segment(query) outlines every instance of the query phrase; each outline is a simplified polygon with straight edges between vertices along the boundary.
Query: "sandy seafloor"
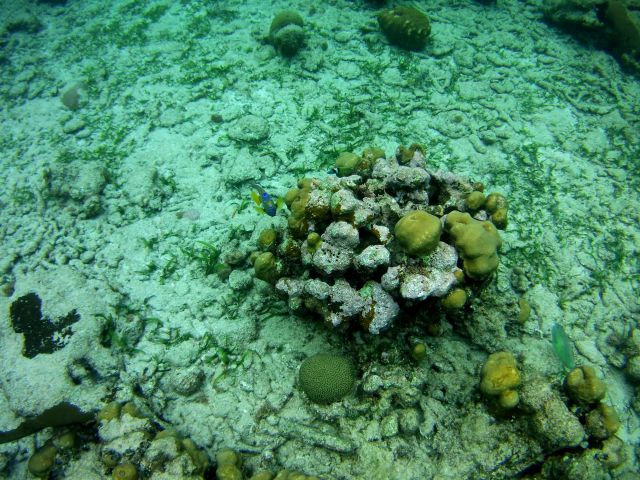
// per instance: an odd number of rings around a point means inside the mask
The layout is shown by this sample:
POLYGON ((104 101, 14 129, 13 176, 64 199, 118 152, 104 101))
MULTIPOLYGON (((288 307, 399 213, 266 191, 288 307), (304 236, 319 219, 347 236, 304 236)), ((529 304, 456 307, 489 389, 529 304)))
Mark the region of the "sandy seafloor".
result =
MULTIPOLYGON (((241 452, 247 475, 259 468, 296 470, 327 479, 510 478, 554 455, 530 430, 526 413, 497 417, 478 390, 479 370, 489 352, 508 350, 517 356, 525 384, 538 378, 559 393, 562 368, 550 344, 551 325, 561 323, 574 345, 577 364, 592 364, 608 386, 606 401, 619 413, 626 460, 610 478, 636 478, 640 434, 638 390, 625 365, 640 353, 638 247, 640 239, 640 81, 606 52, 584 44, 542 21, 540 2, 499 1, 496 6, 467 1, 416 2, 432 19, 432 33, 425 51, 409 53, 389 45, 377 26, 374 7, 358 1, 117 1, 70 1, 63 4, 2 1, 0 172, 1 373, 0 432, 64 400, 95 411, 109 401, 132 402, 160 428, 173 427, 211 456, 223 446, 241 452), (251 265, 241 262, 227 279, 205 274, 202 265, 184 253, 207 242, 219 248, 223 260, 254 250, 257 232, 274 220, 251 207, 250 192, 256 182, 277 197, 306 175, 323 176, 338 152, 376 145, 392 155, 399 144, 425 144, 428 165, 478 180, 509 199, 509 226, 502 233, 501 265, 493 282, 457 322, 443 319, 443 334, 430 337, 420 325, 403 324, 379 336, 338 334, 320 323, 290 315, 265 282, 253 278, 251 265), (10 328, 10 303, 30 291, 40 295, 43 315, 55 319, 75 309, 82 316, 65 348, 29 359, 21 355, 22 337, 10 328), (358 388, 349 398, 329 406, 315 406, 296 388, 297 369, 305 356, 324 351, 348 354, 358 365, 358 388), (307 46, 288 61, 263 40, 275 12, 293 7, 306 19, 307 46), (417 340, 427 343, 427 358, 417 364, 407 355, 410 343, 417 340), (61 94, 77 85, 80 107, 72 111, 61 102, 61 94), (524 324, 517 322, 521 297, 533 307, 524 324)), ((25 461, 56 432, 49 429, 0 446, 0 477, 29 478, 25 461)), ((74 479, 111 478, 110 469, 99 462, 101 443, 97 436, 56 467, 74 479)))

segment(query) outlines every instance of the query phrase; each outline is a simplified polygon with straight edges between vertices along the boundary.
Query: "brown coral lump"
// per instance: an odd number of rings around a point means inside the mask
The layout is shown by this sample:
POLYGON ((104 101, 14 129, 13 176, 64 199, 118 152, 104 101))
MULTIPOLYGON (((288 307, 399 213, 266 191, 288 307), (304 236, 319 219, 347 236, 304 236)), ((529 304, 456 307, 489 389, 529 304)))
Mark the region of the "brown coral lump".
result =
POLYGON ((407 6, 398 6, 390 10, 385 10, 378 15, 378 22, 383 32, 391 43, 409 50, 420 50, 425 47, 431 28, 429 19, 426 14, 413 7, 407 6))

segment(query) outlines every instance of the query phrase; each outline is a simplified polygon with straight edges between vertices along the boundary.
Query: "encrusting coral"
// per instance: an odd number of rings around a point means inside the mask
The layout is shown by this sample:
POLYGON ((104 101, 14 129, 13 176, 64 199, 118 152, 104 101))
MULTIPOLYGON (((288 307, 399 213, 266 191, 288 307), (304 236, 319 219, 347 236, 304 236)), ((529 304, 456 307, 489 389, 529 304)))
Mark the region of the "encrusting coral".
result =
POLYGON ((347 152, 339 155, 332 174, 322 178, 304 178, 283 197, 289 211, 286 229, 281 223, 255 235, 256 245, 261 251, 253 255, 255 276, 275 285, 276 291, 286 298, 291 309, 298 314, 316 313, 334 327, 357 321, 368 333, 376 334, 392 325, 405 304, 435 299, 447 310, 461 309, 498 266, 497 251, 502 241, 485 208, 486 200, 469 205, 469 199, 483 187, 448 172, 433 171, 427 168, 423 147, 415 144, 408 148, 399 147, 395 155, 385 159, 384 152, 374 147, 365 149, 361 155, 347 152))

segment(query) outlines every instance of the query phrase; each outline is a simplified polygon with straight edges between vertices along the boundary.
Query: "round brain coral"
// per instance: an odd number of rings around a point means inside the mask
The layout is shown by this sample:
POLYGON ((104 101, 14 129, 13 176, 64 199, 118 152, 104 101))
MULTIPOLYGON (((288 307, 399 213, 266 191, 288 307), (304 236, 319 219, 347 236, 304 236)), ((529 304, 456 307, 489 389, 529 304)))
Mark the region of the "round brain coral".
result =
POLYGON ((355 384, 355 371, 350 360, 344 356, 331 354, 316 354, 304 360, 300 367, 299 376, 300 385, 302 390, 312 402, 320 404, 327 404, 335 402, 343 398, 351 392, 355 384))
POLYGON ((390 42, 403 48, 411 50, 419 50, 425 47, 431 28, 430 23, 426 14, 413 7, 405 6, 398 6, 390 10, 385 10, 378 15, 378 21, 382 30, 390 42))

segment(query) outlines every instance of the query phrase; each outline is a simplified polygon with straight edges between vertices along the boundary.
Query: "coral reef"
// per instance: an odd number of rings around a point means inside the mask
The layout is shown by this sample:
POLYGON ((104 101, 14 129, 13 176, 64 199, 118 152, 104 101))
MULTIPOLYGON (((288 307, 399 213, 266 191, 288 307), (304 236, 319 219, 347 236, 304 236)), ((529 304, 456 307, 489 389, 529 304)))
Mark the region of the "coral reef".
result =
POLYGON ((170 429, 158 431, 153 422, 140 413, 133 403, 122 405, 110 403, 98 414, 99 422, 98 434, 100 441, 100 458, 105 469, 110 470, 113 479, 134 479, 139 477, 159 479, 170 478, 197 479, 202 477, 209 464, 209 458, 190 438, 183 438, 176 432, 170 429))
POLYGON ((398 6, 390 10, 385 10, 378 15, 378 21, 382 30, 391 43, 409 50, 421 50, 426 45, 427 39, 431 31, 429 19, 426 15, 415 7, 407 6, 398 6))
POLYGON ((369 333, 377 334, 392 325, 404 307, 431 299, 447 310, 461 309, 498 266, 497 251, 502 241, 484 205, 506 209, 506 201, 501 195, 491 194, 471 210, 468 205, 468 197, 482 190, 482 186, 447 172, 432 171, 426 167, 424 149, 416 144, 408 148, 400 147, 392 157, 386 159, 381 149, 369 148, 360 155, 343 153, 337 158, 334 174, 322 179, 304 178, 283 197, 290 211, 285 229, 272 226, 257 236, 258 252, 253 256, 255 276, 275 285, 276 291, 288 299, 289 307, 298 314, 314 312, 334 327, 357 322, 369 333))

